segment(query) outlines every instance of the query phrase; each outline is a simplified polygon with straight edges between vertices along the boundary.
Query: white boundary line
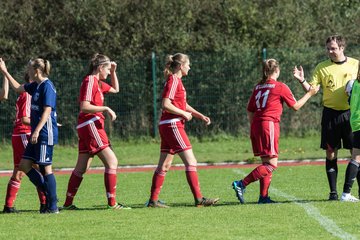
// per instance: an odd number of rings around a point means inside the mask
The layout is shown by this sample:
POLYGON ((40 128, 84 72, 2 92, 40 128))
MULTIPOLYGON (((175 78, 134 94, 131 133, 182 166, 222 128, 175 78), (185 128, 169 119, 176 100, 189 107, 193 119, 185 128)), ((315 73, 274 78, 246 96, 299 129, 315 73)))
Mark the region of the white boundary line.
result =
MULTIPOLYGON (((275 188, 271 187, 271 191, 276 195, 280 196, 288 200, 293 202, 304 209, 308 215, 318 222, 325 230, 334 236, 339 238, 348 240, 349 239, 357 239, 357 238, 349 233, 348 233, 340 228, 333 220, 321 214, 318 208, 309 203, 303 203, 302 204, 301 199, 297 199, 296 197, 289 195, 275 188)), ((242 171, 238 169, 234 169, 233 171, 238 174, 245 176, 245 172, 242 171)))

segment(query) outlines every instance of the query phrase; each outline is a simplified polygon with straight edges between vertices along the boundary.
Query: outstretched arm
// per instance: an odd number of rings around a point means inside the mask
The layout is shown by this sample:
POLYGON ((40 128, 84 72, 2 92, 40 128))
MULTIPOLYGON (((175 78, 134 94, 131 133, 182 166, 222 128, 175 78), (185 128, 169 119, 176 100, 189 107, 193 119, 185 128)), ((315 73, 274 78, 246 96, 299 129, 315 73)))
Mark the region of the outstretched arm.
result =
POLYGON ((0 70, 3 74, 5 78, 7 78, 10 83, 10 84, 14 90, 18 93, 21 93, 25 91, 24 87, 15 80, 7 70, 5 63, 1 57, 0 59, 0 70))
POLYGON ((302 66, 299 66, 299 70, 296 65, 293 70, 293 75, 299 82, 302 86, 303 90, 306 92, 310 90, 310 86, 311 86, 306 80, 304 77, 304 72, 302 66))
POLYGON ((292 106, 292 109, 296 111, 298 111, 311 97, 312 96, 316 94, 319 90, 320 87, 318 86, 314 88, 315 87, 310 86, 310 88, 303 97, 292 106))
POLYGON ((5 100, 9 99, 8 98, 9 84, 9 83, 6 77, 4 77, 2 89, 1 87, 0 92, 0 101, 5 100))

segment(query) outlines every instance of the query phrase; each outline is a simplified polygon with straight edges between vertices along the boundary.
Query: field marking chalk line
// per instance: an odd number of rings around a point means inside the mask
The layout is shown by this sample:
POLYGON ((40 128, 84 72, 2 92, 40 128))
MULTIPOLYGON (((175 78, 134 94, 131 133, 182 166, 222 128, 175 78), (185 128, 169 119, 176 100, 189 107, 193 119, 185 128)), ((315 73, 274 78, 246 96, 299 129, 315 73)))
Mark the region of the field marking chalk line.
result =
MULTIPOLYGON (((352 239, 357 239, 357 238, 349 233, 348 233, 342 229, 331 219, 321 214, 318 208, 309 203, 303 203, 302 204, 301 199, 298 199, 294 196, 285 193, 275 188, 271 187, 271 191, 276 195, 280 196, 288 200, 293 202, 297 205, 303 208, 307 214, 308 215, 315 220, 328 232, 334 236, 335 236, 341 239, 347 239, 345 240, 352 239)), ((238 169, 235 169, 234 172, 243 176, 246 176, 245 172, 242 171, 238 169)))

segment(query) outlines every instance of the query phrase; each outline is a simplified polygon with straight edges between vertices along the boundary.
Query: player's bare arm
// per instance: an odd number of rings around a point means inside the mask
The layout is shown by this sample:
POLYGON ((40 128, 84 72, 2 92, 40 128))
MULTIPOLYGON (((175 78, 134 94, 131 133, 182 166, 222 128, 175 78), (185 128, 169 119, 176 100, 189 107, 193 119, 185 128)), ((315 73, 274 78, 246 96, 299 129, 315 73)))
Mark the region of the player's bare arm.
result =
POLYGON ((188 104, 186 106, 186 111, 191 113, 194 117, 199 119, 205 122, 207 126, 211 124, 211 122, 210 118, 204 115, 196 110, 188 104))
POLYGON ((112 88, 108 91, 111 93, 118 93, 120 89, 119 88, 119 83, 118 78, 116 72, 117 65, 115 61, 114 63, 112 60, 111 65, 110 72, 111 84, 112 88))
POLYGON ((0 90, 0 101, 5 100, 9 99, 8 98, 9 87, 9 83, 6 77, 4 77, 2 88, 0 90))
POLYGON ((292 106, 292 109, 296 111, 300 109, 311 97, 312 96, 316 94, 319 90, 320 86, 315 86, 317 87, 310 86, 310 88, 303 97, 292 106))
POLYGON ((178 108, 172 104, 170 99, 168 98, 163 98, 162 103, 162 108, 168 112, 174 114, 182 116, 186 121, 190 121, 192 118, 192 114, 190 112, 184 111, 178 108))
POLYGON ((7 70, 7 68, 5 62, 1 57, 0 59, 0 70, 3 74, 5 78, 7 78, 10 83, 10 84, 14 90, 18 93, 20 93, 25 92, 25 91, 24 87, 15 80, 7 70))
POLYGON ((293 75, 299 82, 302 86, 303 90, 306 92, 310 90, 310 86, 311 86, 306 80, 304 77, 304 72, 302 66, 300 65, 298 69, 296 65, 293 70, 293 75))
POLYGON ((85 113, 92 113, 103 112, 107 112, 109 115, 112 121, 116 120, 116 113, 110 108, 106 106, 97 106, 93 105, 88 101, 82 101, 80 104, 80 111, 84 112, 85 113))

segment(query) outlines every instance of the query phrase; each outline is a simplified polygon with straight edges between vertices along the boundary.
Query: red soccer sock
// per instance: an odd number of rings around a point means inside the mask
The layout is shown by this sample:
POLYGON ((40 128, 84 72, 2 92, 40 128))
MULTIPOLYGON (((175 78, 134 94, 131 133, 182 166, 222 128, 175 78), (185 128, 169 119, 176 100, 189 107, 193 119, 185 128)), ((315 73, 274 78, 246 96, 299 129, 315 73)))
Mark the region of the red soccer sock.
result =
POLYGON ((41 204, 46 204, 46 197, 45 192, 41 191, 41 189, 37 188, 38 195, 40 203, 41 204))
POLYGON ((107 169, 109 168, 105 169, 104 178, 105 185, 107 198, 108 200, 108 205, 110 206, 114 206, 116 203, 116 192, 117 178, 116 169, 107 169))
POLYGON ((250 174, 245 177, 242 181, 244 185, 245 186, 249 185, 249 184, 258 180, 266 176, 273 171, 276 167, 272 165, 267 163, 262 163, 264 164, 260 165, 253 170, 250 174))
POLYGON ((157 201, 159 197, 160 192, 164 182, 165 178, 167 172, 165 171, 160 170, 156 170, 154 173, 152 180, 151 193, 150 200, 155 201, 157 201))
POLYGON ((21 185, 21 181, 18 181, 14 178, 10 178, 9 182, 8 182, 6 198, 5 199, 5 205, 8 207, 13 207, 14 202, 15 202, 18 191, 21 185))
POLYGON ((271 173, 264 177, 260 179, 260 195, 263 197, 268 197, 268 190, 270 186, 272 177, 272 171, 271 173))
POLYGON ((82 174, 74 170, 71 175, 70 179, 69 180, 66 196, 66 200, 65 201, 64 206, 69 206, 73 204, 73 200, 83 179, 82 174))
POLYGON ((200 190, 200 186, 198 178, 197 170, 196 166, 191 166, 191 165, 186 167, 186 174, 187 180, 193 194, 195 200, 196 199, 202 199, 203 196, 202 195, 200 190))

